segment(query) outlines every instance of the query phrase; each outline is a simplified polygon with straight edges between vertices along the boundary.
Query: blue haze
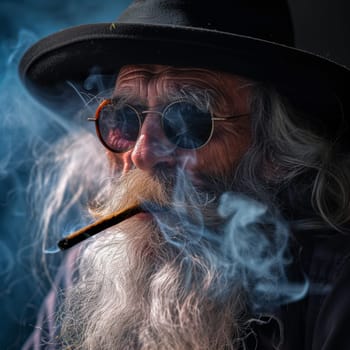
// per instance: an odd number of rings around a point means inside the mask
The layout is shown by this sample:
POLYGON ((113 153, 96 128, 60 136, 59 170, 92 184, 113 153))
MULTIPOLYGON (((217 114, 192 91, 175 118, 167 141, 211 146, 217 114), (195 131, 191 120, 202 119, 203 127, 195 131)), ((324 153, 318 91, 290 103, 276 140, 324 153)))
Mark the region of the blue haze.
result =
POLYGON ((59 128, 49 131, 47 125, 41 121, 53 118, 50 113, 38 105, 27 93, 21 85, 17 75, 17 68, 19 60, 26 48, 44 36, 67 27, 86 23, 115 21, 121 10, 131 1, 125 0, 106 1, 78 0, 23 0, 7 1, 1 0, 0 5, 0 168, 0 328, 0 346, 2 350, 19 349, 21 345, 33 328, 40 303, 47 290, 49 284, 40 270, 34 270, 33 266, 39 263, 38 256, 34 256, 32 247, 36 245, 31 236, 32 219, 34 215, 28 201, 27 188, 31 169, 35 161, 35 153, 43 147, 48 140, 54 140, 60 132, 59 128))
MULTIPOLYGON (((49 282, 40 270, 34 271, 33 267, 39 258, 34 256, 32 247, 37 243, 32 242, 31 231, 33 214, 27 198, 27 187, 31 169, 35 161, 35 152, 43 148, 47 141, 56 139, 61 131, 59 127, 53 131, 49 131, 46 123, 41 122, 52 117, 50 113, 38 105, 26 92, 19 81, 17 74, 17 67, 19 60, 25 49, 44 36, 66 27, 85 23, 113 21, 130 0, 106 0, 102 1, 82 0, 0 0, 0 219, 0 350, 17 350, 33 328, 40 303, 47 290, 49 282), (34 272, 37 278, 33 277, 34 272)), ((322 9, 330 4, 326 1, 314 1, 294 0, 292 10, 297 20, 296 37, 300 47, 324 53, 346 64, 350 62, 349 47, 344 44, 349 33, 348 11, 341 10, 348 5, 348 0, 336 0, 331 7, 331 12, 322 9), (335 24, 330 22, 332 18, 340 19, 335 24), (322 18, 327 15, 327 22, 322 18)))

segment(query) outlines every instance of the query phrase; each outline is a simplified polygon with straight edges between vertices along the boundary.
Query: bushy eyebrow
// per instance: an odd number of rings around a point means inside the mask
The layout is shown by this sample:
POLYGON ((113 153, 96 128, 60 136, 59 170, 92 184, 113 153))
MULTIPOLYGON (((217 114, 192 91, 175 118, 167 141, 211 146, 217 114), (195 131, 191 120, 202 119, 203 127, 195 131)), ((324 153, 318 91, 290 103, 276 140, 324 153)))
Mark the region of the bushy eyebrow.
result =
MULTIPOLYGON (((159 101, 156 105, 162 106, 178 100, 187 101, 193 103, 197 107, 202 110, 207 110, 212 111, 214 108, 215 102, 215 91, 208 89, 203 89, 195 87, 188 85, 189 86, 184 86, 179 89, 171 88, 173 89, 167 89, 165 93, 159 96, 159 101)), ((111 98, 115 104, 129 104, 137 107, 139 106, 148 108, 148 104, 147 99, 141 98, 140 96, 121 91, 119 92, 115 92, 111 98)))
POLYGON ((122 105, 129 104, 133 106, 147 106, 147 100, 145 99, 143 99, 139 96, 131 94, 121 93, 114 93, 111 98, 113 104, 118 105, 122 105))

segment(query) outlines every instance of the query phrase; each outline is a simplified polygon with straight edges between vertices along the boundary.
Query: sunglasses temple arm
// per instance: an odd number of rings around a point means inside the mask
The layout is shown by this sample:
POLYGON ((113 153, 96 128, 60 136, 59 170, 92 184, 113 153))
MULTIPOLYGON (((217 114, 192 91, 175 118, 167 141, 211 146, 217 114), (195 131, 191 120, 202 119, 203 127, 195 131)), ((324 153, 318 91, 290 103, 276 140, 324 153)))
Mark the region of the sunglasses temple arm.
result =
POLYGON ((223 121, 231 119, 241 118, 247 116, 249 116, 249 113, 244 113, 246 114, 232 115, 234 116, 220 117, 213 117, 212 120, 217 121, 223 121))

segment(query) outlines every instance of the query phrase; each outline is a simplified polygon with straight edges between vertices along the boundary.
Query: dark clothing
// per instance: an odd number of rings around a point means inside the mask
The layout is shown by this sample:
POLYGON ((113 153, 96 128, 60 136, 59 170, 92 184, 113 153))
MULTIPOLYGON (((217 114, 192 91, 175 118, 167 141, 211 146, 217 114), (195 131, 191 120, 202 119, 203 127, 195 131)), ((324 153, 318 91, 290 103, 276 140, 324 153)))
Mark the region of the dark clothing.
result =
POLYGON ((304 273, 309 282, 309 290, 306 296, 299 301, 282 306, 275 314, 276 319, 264 316, 260 319, 266 322, 255 322, 253 329, 257 335, 254 340, 248 339, 246 346, 246 350, 255 349, 254 342, 258 342, 256 349, 263 350, 271 349, 292 350, 350 350, 350 236, 338 233, 328 234, 319 234, 304 232, 296 237, 295 245, 296 259, 292 268, 294 272, 304 273))
POLYGON ((281 317, 284 322, 285 344, 283 349, 342 350, 350 350, 350 239, 348 235, 338 233, 328 234, 309 234, 305 233, 297 237, 300 247, 300 262, 310 282, 309 294, 301 301, 282 308, 281 317))

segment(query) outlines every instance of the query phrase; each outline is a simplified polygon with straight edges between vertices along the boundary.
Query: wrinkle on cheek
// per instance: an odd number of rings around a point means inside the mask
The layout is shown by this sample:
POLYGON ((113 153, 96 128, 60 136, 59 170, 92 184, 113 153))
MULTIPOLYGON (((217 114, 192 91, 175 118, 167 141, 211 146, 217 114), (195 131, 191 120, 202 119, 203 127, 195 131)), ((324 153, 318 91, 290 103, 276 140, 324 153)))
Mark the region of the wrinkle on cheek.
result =
POLYGON ((128 153, 123 154, 122 158, 123 166, 122 173, 124 174, 133 168, 133 164, 131 158, 131 151, 127 152, 128 153))
POLYGON ((118 174, 122 173, 123 174, 132 169, 132 164, 130 156, 130 152, 122 153, 124 154, 119 154, 108 151, 107 152, 107 156, 112 175, 113 174, 118 174))
POLYGON ((249 140, 245 141, 241 140, 238 142, 233 143, 228 140, 223 141, 219 142, 211 141, 210 146, 202 148, 198 151, 196 168, 201 174, 205 168, 205 174, 214 177, 223 175, 228 176, 232 175, 232 170, 235 169, 238 163, 249 147, 249 140))

